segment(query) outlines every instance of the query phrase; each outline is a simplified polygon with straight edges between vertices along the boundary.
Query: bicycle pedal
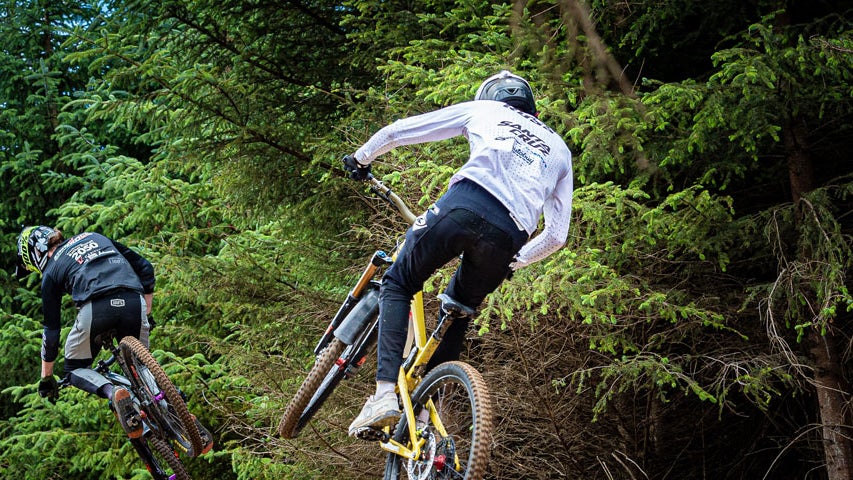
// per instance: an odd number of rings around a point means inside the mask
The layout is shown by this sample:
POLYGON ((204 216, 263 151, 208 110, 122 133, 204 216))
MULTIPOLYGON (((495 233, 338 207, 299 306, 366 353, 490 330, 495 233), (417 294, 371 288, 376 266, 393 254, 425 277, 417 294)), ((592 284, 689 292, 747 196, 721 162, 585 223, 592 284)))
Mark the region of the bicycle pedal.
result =
POLYGON ((362 440, 371 441, 386 441, 390 436, 383 430, 370 427, 365 427, 355 433, 355 437, 362 440))
POLYGON ((137 413, 129 416, 126 420, 128 427, 134 430, 138 430, 141 432, 144 424, 141 417, 137 413))

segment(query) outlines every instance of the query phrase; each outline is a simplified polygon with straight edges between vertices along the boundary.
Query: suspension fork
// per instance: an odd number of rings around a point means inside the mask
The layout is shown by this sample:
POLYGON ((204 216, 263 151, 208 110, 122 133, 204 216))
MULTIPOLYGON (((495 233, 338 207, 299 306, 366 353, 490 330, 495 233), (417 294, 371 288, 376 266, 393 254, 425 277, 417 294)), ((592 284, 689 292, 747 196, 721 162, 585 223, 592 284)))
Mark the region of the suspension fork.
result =
POLYGON ((348 294, 346 299, 337 312, 319 341, 314 350, 314 355, 318 356, 328 344, 333 336, 334 331, 357 303, 368 284, 382 266, 386 265, 392 261, 390 257, 382 250, 377 250, 373 255, 352 290, 348 294))

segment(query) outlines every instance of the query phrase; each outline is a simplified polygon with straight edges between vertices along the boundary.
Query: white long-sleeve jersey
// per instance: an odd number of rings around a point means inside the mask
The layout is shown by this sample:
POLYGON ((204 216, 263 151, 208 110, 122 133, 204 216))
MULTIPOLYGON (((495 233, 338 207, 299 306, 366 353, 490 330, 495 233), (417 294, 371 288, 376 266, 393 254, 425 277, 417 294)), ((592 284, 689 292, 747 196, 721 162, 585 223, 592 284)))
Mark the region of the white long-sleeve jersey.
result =
POLYGON ((374 159, 398 146, 436 141, 463 135, 469 140, 470 158, 450 180, 451 185, 463 178, 476 182, 504 204, 518 225, 531 235, 537 230, 540 218, 544 215, 544 228, 522 248, 512 266, 515 270, 547 257, 565 244, 569 229, 573 188, 572 160, 570 151, 559 135, 535 117, 519 111, 502 102, 486 100, 461 103, 431 112, 398 120, 375 133, 355 154, 357 161, 364 165, 370 164, 374 159))

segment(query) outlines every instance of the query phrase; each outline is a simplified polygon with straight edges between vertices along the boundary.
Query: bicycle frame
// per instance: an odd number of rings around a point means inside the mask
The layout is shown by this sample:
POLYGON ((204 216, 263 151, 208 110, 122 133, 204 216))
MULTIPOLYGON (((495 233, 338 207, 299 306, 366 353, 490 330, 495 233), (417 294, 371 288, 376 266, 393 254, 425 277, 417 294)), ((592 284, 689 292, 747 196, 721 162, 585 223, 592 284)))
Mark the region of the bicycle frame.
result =
MULTIPOLYGON (((92 369, 105 377, 114 386, 126 388, 133 399, 134 403, 141 403, 130 380, 126 376, 109 368, 118 361, 119 352, 117 343, 105 348, 111 355, 105 359, 98 360, 97 365, 92 369)), ((143 437, 150 434, 155 427, 159 432, 160 426, 147 417, 143 419, 143 437)), ((70 386, 67 382, 68 378, 67 375, 63 381, 63 386, 70 386)))
MULTIPOLYGON (((177 447, 192 457, 205 452, 212 446, 212 441, 205 446, 201 438, 202 430, 208 438, 211 434, 187 411, 183 402, 186 397, 171 382, 146 347, 135 338, 127 337, 118 342, 114 331, 110 331, 96 337, 93 342, 110 353, 109 357, 99 360, 92 369, 106 378, 113 386, 126 388, 139 414, 142 426, 142 435, 128 439, 149 471, 157 479, 189 478, 184 466, 178 457, 177 447), (189 433, 188 421, 193 421, 198 432, 189 433), (190 436, 198 433, 200 439, 192 440, 190 436), (122 372, 116 371, 111 367, 118 364, 122 372), (172 470, 172 474, 162 468, 166 465, 172 470), (196 449, 200 443, 202 448, 196 449)), ((65 375, 61 383, 63 388, 71 385, 69 375, 65 375)))
MULTIPOLYGON (((111 384, 117 387, 122 387, 127 389, 134 403, 140 403, 131 381, 125 376, 109 368, 118 361, 119 353, 117 344, 113 344, 105 349, 110 352, 110 356, 105 359, 100 359, 94 367, 93 370, 104 376, 111 384)), ((152 454, 150 448, 146 447, 143 439, 151 435, 156 431, 159 432, 160 426, 147 417, 143 417, 143 432, 141 437, 136 439, 128 438, 128 440, 144 462, 145 466, 153 476, 155 474, 149 470, 153 467, 148 463, 153 460, 152 454)), ((69 378, 66 374, 60 383, 60 388, 67 388, 71 386, 69 378)), ((162 435, 160 432, 155 435, 162 435)))
MULTIPOLYGON (((410 328, 413 332, 414 346, 398 372, 397 387, 403 408, 401 413, 407 417, 407 427, 409 431, 409 438, 418 438, 417 431, 417 424, 411 394, 420 382, 423 371, 440 343, 443 334, 453 321, 452 316, 446 316, 439 324, 431 335, 427 337, 426 319, 424 309, 423 292, 418 292, 413 298, 411 310, 411 319, 410 328)), ((383 450, 413 460, 418 459, 421 455, 421 449, 426 442, 425 438, 420 438, 410 449, 391 438, 387 433, 380 445, 383 450)), ((425 406, 430 413, 430 421, 440 435, 447 436, 447 432, 438 415, 434 404, 429 400, 425 406)), ((454 462, 458 466, 460 461, 455 457, 454 462)))

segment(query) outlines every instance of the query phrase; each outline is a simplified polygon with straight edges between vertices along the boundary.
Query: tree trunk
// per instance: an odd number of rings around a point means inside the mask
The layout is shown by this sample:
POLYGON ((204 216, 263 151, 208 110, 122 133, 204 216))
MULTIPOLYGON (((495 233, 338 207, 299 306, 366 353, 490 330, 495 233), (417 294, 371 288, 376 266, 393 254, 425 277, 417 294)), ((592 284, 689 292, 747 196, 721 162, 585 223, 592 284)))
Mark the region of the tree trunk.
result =
POLYGON ((853 464, 850 459, 853 454, 849 438, 845 435, 843 430, 848 427, 844 414, 845 394, 848 390, 840 373, 838 349, 833 339, 822 336, 817 331, 812 331, 809 335, 810 351, 815 367, 814 381, 818 402, 822 432, 827 475, 829 480, 848 480, 853 478, 853 464))
POLYGON ((806 148, 804 136, 804 126, 795 120, 794 120, 783 129, 783 137, 786 148, 787 156, 787 160, 792 199, 795 203, 800 201, 803 194, 814 188, 814 181, 812 161, 806 148))
MULTIPOLYGON (((828 480, 850 480, 853 476, 853 448, 849 439, 843 432, 847 425, 844 412, 845 398, 848 394, 849 387, 843 379, 837 345, 829 332, 825 337, 816 329, 812 329, 808 335, 809 353, 815 370, 813 381, 815 387, 821 425, 827 476, 828 480)), ((813 165, 805 141, 804 126, 795 118, 783 130, 783 137, 786 148, 792 199, 796 203, 800 201, 803 195, 814 188, 813 165)), ((811 260, 809 251, 800 251, 798 261, 807 263, 811 260)))

